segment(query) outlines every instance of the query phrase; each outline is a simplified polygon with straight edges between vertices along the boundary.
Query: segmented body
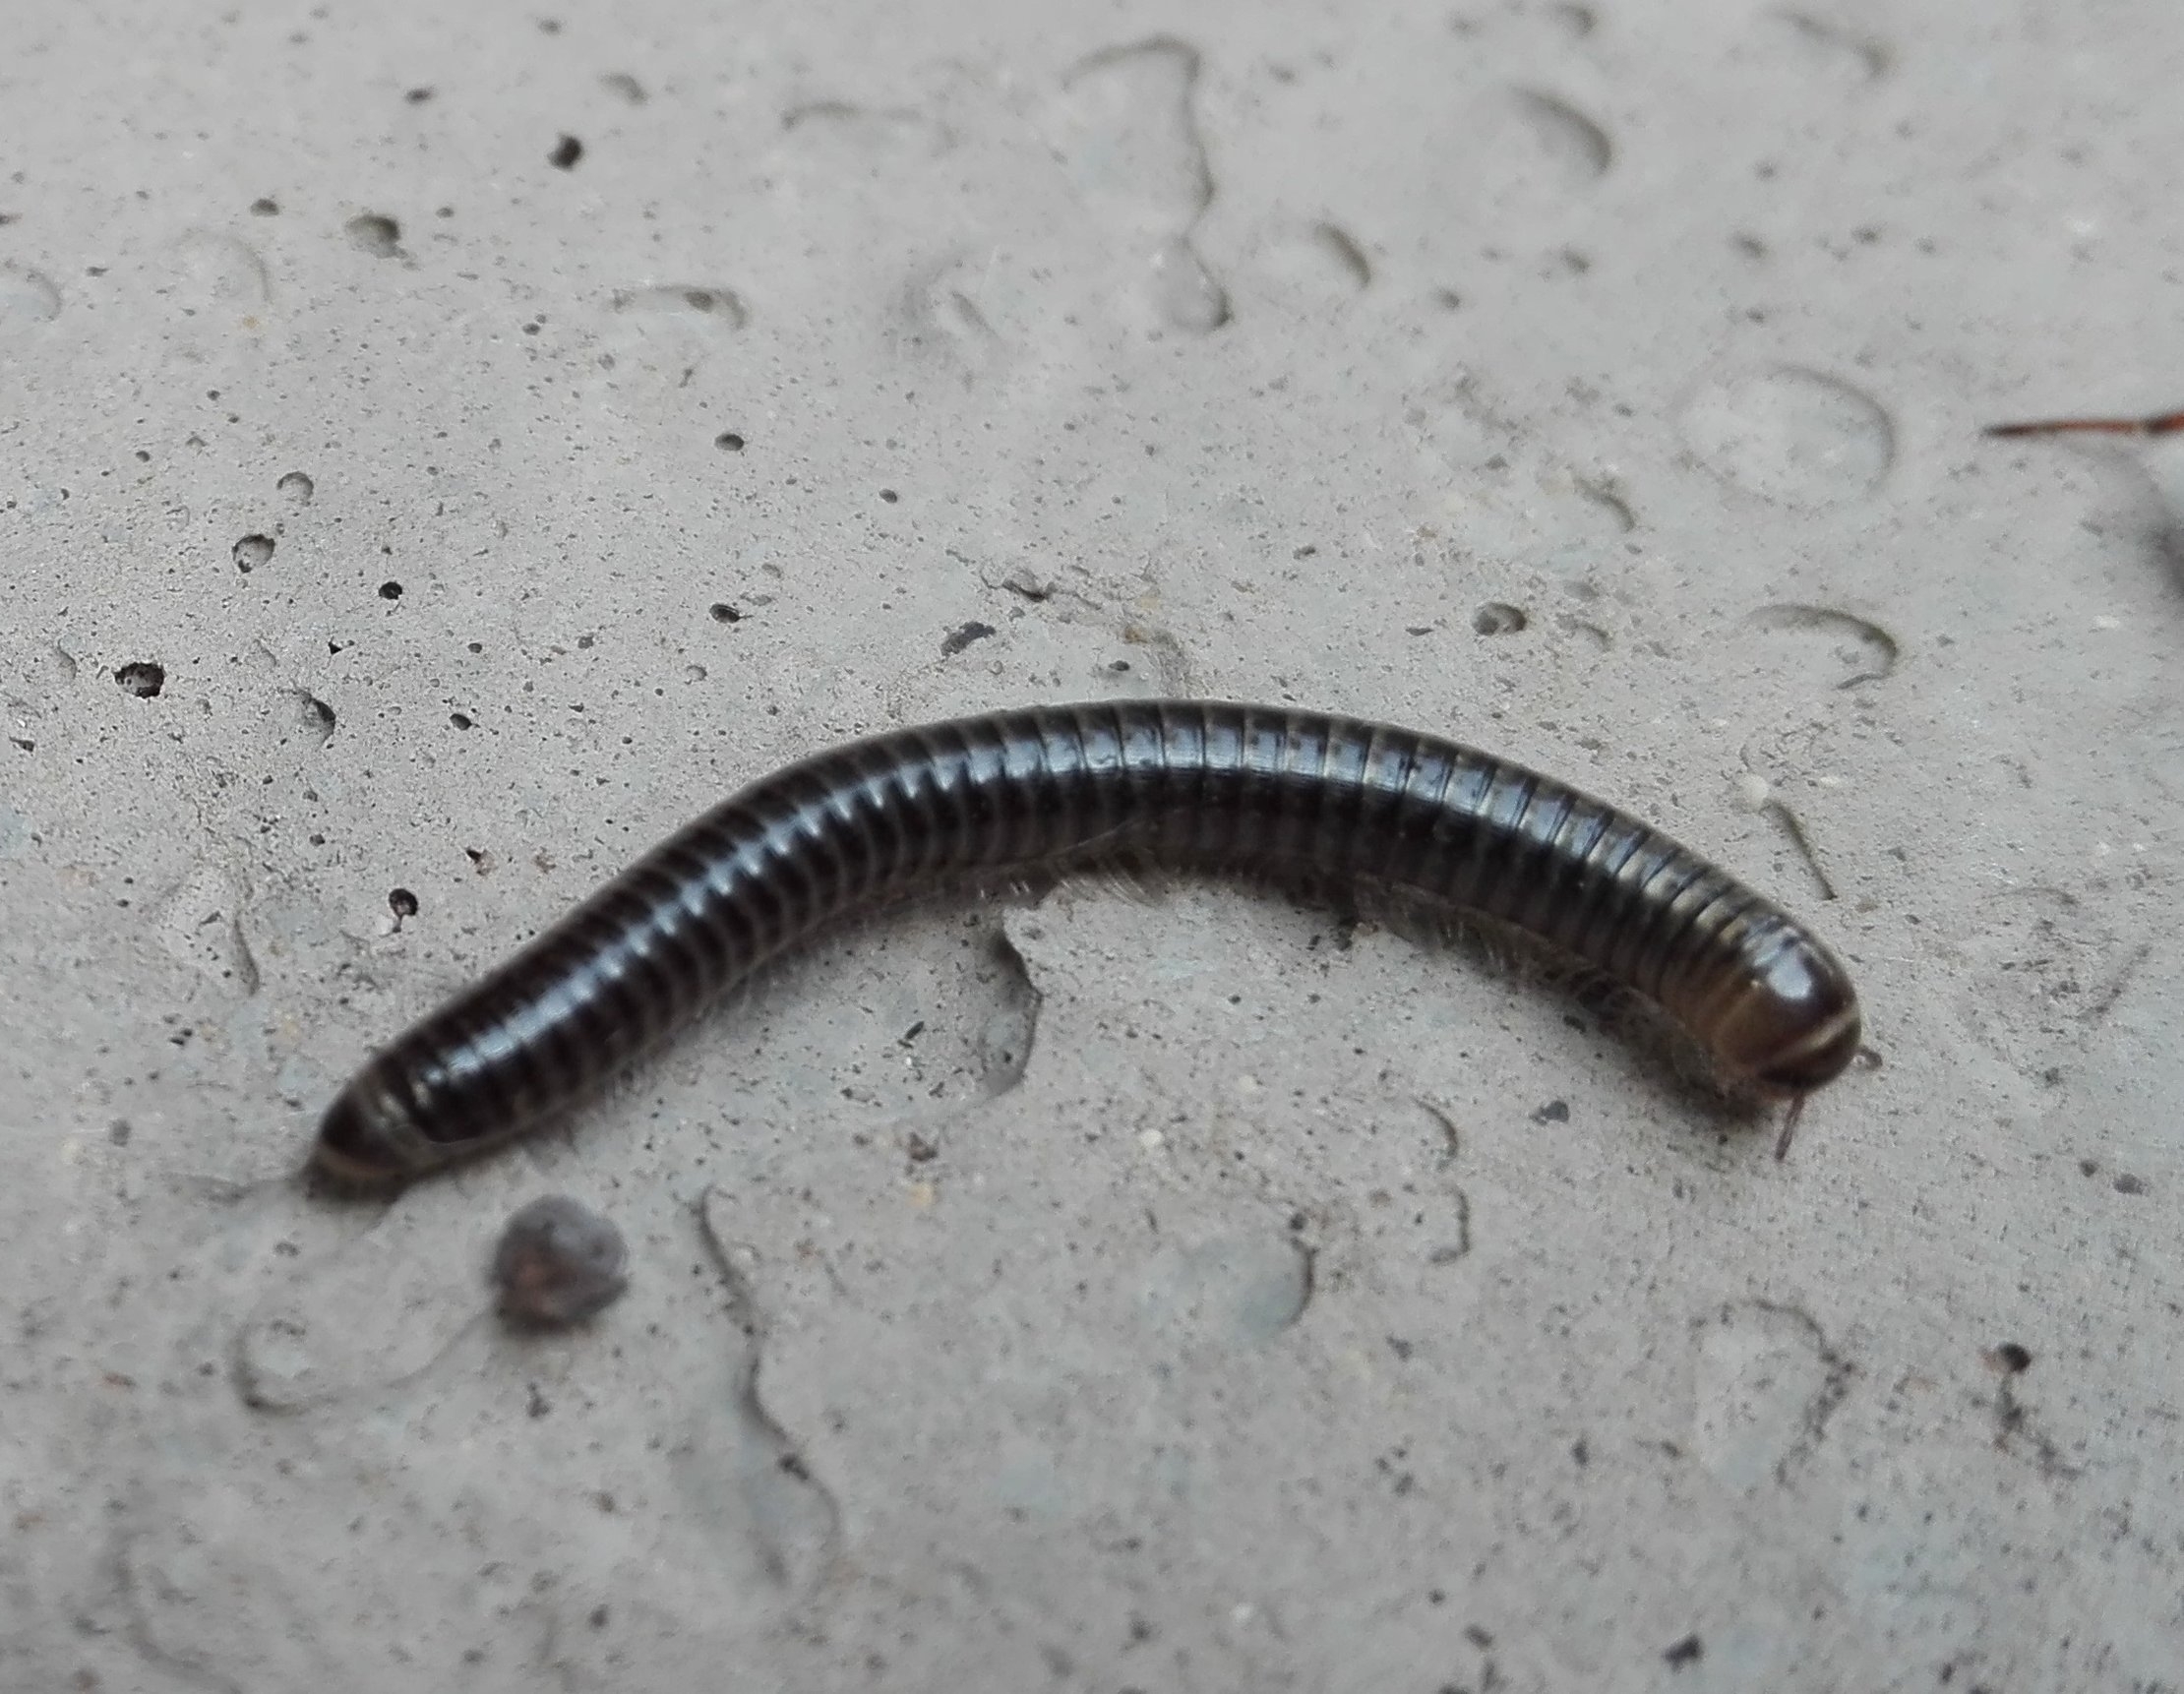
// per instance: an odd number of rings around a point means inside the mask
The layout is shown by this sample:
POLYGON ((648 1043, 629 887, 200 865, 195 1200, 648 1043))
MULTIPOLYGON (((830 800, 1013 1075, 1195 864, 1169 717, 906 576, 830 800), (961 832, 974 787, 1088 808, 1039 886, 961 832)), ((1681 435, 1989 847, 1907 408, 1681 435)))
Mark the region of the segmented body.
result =
POLYGON ((1446 740, 1391 726, 1302 710, 1218 702, 1134 700, 1004 711, 880 735, 812 756, 753 784, 661 844, 517 954, 369 1059, 325 1115, 316 1153, 321 1168, 349 1181, 405 1178, 535 1129, 664 1040, 766 961, 839 916, 966 877, 997 882, 1120 863, 1398 889, 1513 926, 1574 955, 1656 1001, 1699 1039, 1728 1082, 1797 1096, 1835 1077, 1856 1053, 1860 1011, 1846 969, 1819 939, 1769 900, 1651 827, 1555 780, 1446 740))

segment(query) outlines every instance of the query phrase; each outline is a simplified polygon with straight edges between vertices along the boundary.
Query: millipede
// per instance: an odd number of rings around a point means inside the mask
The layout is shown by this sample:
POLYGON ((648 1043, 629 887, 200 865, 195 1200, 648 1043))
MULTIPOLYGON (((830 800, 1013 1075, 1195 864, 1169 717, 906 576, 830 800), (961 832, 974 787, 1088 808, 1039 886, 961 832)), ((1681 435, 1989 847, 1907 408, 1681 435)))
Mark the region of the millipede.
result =
POLYGON ((759 967, 842 916, 966 879, 989 886, 1120 866, 1393 892, 1519 931, 1650 999, 1698 1042, 1726 1089, 1798 1102, 1845 1070, 1858 1050, 1862 1014, 1846 966, 1810 930, 1730 875, 1622 811, 1523 766, 1426 733, 1322 712, 1229 702, 1126 700, 1007 710, 880 734, 810 756, 753 783, 671 836, 509 959, 368 1059, 323 1115, 313 1154, 317 1170, 344 1184, 399 1181, 539 1129, 682 1029, 759 967))

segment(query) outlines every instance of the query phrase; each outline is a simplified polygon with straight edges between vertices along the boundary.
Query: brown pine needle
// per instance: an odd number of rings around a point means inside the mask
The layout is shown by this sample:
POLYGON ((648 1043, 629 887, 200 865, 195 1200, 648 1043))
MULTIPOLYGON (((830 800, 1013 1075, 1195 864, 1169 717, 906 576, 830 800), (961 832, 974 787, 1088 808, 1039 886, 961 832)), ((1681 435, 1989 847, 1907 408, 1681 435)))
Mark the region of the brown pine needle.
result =
POLYGON ((1982 433, 1997 438, 2015 438, 2075 433, 2087 433, 2143 436, 2159 436, 2184 430, 2184 409, 2139 419, 2111 418, 2074 418, 2018 422, 1989 426, 1982 433))

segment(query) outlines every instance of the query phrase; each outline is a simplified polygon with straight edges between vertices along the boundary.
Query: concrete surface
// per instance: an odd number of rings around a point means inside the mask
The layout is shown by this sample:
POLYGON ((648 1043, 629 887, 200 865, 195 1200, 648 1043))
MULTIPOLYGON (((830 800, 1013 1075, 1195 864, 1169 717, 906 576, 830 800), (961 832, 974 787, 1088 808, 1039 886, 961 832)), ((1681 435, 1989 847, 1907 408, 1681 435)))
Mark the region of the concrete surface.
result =
POLYGON ((2177 449, 1979 440, 1984 422, 2184 398, 2182 13, 2145 3, 1219 5, 235 4, 9 0, 0 61, 1 1017, 0 1685, 12 1690, 2157 1690, 2184 1686, 2177 805, 2184 791, 2177 449), (1483 964, 1224 888, 904 915, 820 947, 550 1141, 369 1208, 313 1201, 291 1181, 317 1111, 357 1058, 717 794, 822 740, 961 708, 1162 690, 1313 702, 1471 738, 1624 802, 1800 907, 1856 961, 1878 1059, 1815 1100, 1786 1164, 1573 1002, 1483 964), (492 1317, 484 1268, 501 1222, 555 1190, 607 1211, 630 1237, 632 1292, 586 1330, 516 1336, 492 1317))

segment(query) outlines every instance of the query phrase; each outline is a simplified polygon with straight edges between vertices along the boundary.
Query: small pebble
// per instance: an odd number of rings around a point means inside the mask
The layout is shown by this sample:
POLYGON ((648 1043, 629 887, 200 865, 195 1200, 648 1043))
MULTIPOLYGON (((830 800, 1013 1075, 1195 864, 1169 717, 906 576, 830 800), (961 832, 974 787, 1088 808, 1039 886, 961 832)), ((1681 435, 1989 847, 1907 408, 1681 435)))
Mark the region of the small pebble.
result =
POLYGON ((627 1250, 620 1230, 609 1220, 568 1196, 541 1197, 516 1211, 506 1226, 493 1261, 492 1278, 500 1292, 502 1313, 515 1322, 545 1326, 573 1324, 593 1316, 625 1293, 627 1250))

